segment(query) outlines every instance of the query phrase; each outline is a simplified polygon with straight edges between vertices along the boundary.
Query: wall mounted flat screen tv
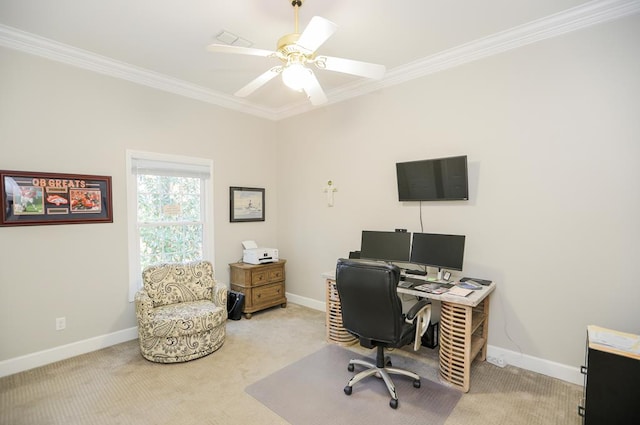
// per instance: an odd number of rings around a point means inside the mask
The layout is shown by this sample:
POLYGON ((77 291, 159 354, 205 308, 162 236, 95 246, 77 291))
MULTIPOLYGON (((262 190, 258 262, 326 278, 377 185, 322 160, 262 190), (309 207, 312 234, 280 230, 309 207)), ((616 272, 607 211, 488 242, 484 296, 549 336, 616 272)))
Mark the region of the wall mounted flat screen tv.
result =
POLYGON ((453 157, 396 163, 398 193, 399 201, 436 201, 459 200, 468 200, 467 156, 453 157))

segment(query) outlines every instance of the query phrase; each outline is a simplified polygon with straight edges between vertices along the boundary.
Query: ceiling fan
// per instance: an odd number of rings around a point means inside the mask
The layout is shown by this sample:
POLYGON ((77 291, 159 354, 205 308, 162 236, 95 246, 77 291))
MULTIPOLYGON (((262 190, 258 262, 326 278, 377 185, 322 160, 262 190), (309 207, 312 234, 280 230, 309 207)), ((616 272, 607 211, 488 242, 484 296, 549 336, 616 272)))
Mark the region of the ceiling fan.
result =
POLYGON ((313 105, 319 105, 324 103, 328 100, 314 73, 308 66, 312 64, 320 69, 338 72, 375 79, 381 79, 385 72, 385 67, 381 65, 347 59, 318 55, 317 50, 337 29, 337 25, 326 19, 317 16, 313 17, 303 32, 299 34, 298 27, 298 10, 304 0, 289 0, 294 8, 295 24, 294 33, 284 35, 278 41, 276 51, 220 44, 211 44, 206 49, 212 52, 241 54, 277 58, 284 64, 273 67, 236 92, 234 96, 243 97, 248 96, 280 74, 285 85, 297 91, 304 91, 313 105))

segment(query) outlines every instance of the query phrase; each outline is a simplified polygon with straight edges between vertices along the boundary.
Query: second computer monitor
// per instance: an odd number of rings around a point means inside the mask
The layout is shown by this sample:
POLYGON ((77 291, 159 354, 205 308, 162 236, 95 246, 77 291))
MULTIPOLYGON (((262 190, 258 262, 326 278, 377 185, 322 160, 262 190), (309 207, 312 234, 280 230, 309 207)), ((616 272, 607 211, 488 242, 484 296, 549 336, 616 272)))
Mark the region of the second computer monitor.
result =
POLYGON ((411 234, 406 232, 376 231, 362 231, 361 250, 360 258, 367 259, 380 260, 390 262, 408 262, 410 257, 411 238, 411 234))
POLYGON ((448 269, 461 271, 463 266, 465 239, 464 235, 431 234, 429 233, 413 233, 410 261, 411 263, 435 267, 439 269, 448 269))

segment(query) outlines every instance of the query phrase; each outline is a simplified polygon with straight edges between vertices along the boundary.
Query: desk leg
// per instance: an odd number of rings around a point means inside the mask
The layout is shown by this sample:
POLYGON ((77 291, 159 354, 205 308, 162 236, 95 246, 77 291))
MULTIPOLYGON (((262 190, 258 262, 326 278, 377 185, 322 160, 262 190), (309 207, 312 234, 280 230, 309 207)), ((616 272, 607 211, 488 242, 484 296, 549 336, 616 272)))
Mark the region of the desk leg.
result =
POLYGON ((343 326, 342 318, 341 303, 338 294, 335 280, 331 279, 327 279, 326 282, 327 287, 326 300, 326 329, 327 341, 341 345, 352 345, 357 341, 355 337, 346 330, 343 326))
POLYGON ((440 375, 442 379, 465 392, 468 392, 470 384, 470 370, 472 361, 479 354, 482 361, 486 356, 486 346, 488 327, 488 297, 476 307, 466 306, 442 301, 440 328, 440 348, 439 355, 440 375))

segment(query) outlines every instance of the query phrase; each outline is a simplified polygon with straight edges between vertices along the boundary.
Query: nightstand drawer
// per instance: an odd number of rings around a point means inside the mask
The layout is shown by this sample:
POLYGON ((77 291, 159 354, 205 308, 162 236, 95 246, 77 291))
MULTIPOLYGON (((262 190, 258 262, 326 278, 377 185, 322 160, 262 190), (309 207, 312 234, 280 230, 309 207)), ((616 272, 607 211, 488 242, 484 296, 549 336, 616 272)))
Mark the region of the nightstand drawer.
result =
POLYGON ((269 282, 268 281, 268 273, 265 269, 265 271, 253 271, 252 273, 251 280, 251 284, 254 286, 269 282))
POLYGON ((273 282, 283 280, 284 272, 284 271, 283 267, 278 267, 278 268, 267 270, 268 276, 268 280, 269 282, 273 282))
POLYGON ((276 302, 281 301, 284 297, 284 285, 281 283, 276 283, 272 284, 265 285, 253 289, 252 294, 252 300, 254 305, 276 302))

